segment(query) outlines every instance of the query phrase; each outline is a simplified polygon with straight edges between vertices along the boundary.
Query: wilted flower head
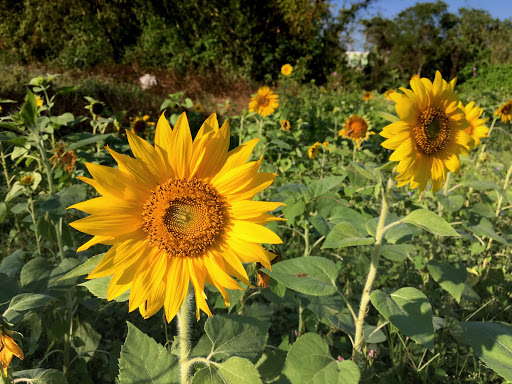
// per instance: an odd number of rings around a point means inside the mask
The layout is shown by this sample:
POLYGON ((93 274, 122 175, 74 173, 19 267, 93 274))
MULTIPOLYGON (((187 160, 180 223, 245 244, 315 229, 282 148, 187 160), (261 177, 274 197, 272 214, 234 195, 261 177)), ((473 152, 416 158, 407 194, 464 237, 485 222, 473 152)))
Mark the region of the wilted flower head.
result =
POLYGON ((75 167, 76 160, 77 158, 76 153, 72 150, 66 150, 66 142, 62 141, 57 144, 54 150, 54 155, 49 159, 53 164, 57 163, 59 168, 63 166, 66 171, 70 174, 72 173, 75 167))
POLYGON ((20 359, 20 360, 24 360, 24 355, 21 349, 12 338, 13 332, 9 331, 6 329, 0 328, 0 363, 2 367, 4 376, 7 376, 7 369, 11 362, 14 355, 20 359))

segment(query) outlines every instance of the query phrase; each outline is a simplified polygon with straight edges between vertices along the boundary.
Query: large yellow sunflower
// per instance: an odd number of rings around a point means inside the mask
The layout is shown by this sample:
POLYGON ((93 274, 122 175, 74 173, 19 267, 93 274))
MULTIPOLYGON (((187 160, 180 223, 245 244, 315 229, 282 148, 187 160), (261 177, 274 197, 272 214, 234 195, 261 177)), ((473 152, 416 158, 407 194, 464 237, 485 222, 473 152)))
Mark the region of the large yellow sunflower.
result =
POLYGON ((7 376, 7 369, 14 355, 23 361, 24 355, 21 349, 9 335, 12 332, 6 331, 2 331, 0 328, 0 363, 2 367, 4 376, 7 376))
POLYGON ((466 119, 469 125, 469 127, 465 129, 465 132, 471 136, 474 140, 476 145, 480 145, 480 138, 486 137, 489 130, 484 124, 489 120, 488 118, 484 119, 479 119, 483 112, 483 109, 475 105, 475 101, 473 101, 464 106, 462 102, 459 103, 459 107, 464 111, 466 119))
POLYGON ((249 112, 255 112, 263 116, 271 115, 278 106, 278 95, 273 92, 269 87, 265 86, 258 90, 257 94, 252 98, 249 104, 249 112))
POLYGON ((494 113, 496 115, 500 118, 503 123, 505 123, 508 121, 512 121, 512 99, 511 99, 505 103, 497 109, 494 113))
POLYGON ((155 147, 129 131, 127 135, 135 159, 107 148, 118 164, 119 169, 88 163, 86 165, 93 178, 79 178, 95 188, 102 196, 71 206, 91 215, 70 224, 76 229, 95 236, 77 250, 82 251, 97 243, 113 245, 88 278, 97 278, 113 275, 108 290, 108 300, 112 300, 130 288, 129 311, 138 308, 144 318, 150 317, 163 307, 168 322, 174 317, 185 299, 190 281, 195 291, 196 313, 199 319, 199 308, 211 316, 204 290, 205 281, 222 292, 225 303, 229 306, 229 297, 225 289, 241 289, 232 276, 250 284, 242 262, 260 262, 268 268, 274 255, 263 248, 260 243, 281 244, 281 239, 264 224, 279 219, 266 213, 280 207, 282 203, 252 201, 253 197, 272 183, 277 174, 257 173, 263 159, 246 163, 258 139, 252 140, 228 152, 230 136, 227 121, 220 129, 215 114, 206 119, 193 141, 186 115, 182 114, 172 130, 163 114, 156 125, 155 147))
POLYGON ((349 139, 355 142, 356 148, 359 148, 361 142, 367 140, 369 136, 375 134, 371 129, 368 123, 365 118, 355 115, 351 115, 347 120, 343 129, 339 131, 338 135, 349 139))
POLYGON ((422 192, 431 178, 433 192, 438 192, 446 178, 447 170, 457 174, 460 168, 459 154, 467 155, 469 150, 474 144, 474 140, 464 131, 468 126, 464 113, 459 107, 459 98, 454 92, 455 78, 448 84, 437 70, 433 84, 428 78, 412 79, 410 83, 412 90, 400 88, 404 93, 394 93, 390 96, 396 104, 395 108, 400 120, 384 127, 380 135, 388 139, 381 144, 385 148, 394 150, 390 157, 390 161, 399 161, 397 169, 399 173, 397 177, 399 187, 410 183, 411 188, 418 187, 422 192))

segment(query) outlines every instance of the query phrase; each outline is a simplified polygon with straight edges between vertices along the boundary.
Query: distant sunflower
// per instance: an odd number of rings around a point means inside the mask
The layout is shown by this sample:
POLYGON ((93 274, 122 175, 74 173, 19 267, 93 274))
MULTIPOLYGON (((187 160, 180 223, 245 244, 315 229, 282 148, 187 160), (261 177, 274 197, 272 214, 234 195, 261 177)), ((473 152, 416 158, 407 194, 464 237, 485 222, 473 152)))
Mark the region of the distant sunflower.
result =
POLYGON ((385 98, 388 100, 392 101, 392 98, 389 96, 393 93, 397 91, 394 89, 388 89, 384 94, 385 98))
POLYGON ((315 143, 309 147, 308 151, 308 155, 310 159, 315 159, 318 155, 322 146, 322 144, 318 142, 315 143))
POLYGON ((204 290, 205 283, 215 286, 221 293, 227 307, 229 299, 226 289, 241 289, 232 275, 246 284, 250 284, 242 262, 259 262, 269 269, 274 255, 263 248, 260 243, 278 244, 283 241, 264 224, 280 219, 265 213, 280 207, 282 203, 252 201, 253 197, 272 183, 277 174, 258 173, 262 160, 246 163, 258 139, 254 139, 228 152, 230 137, 227 121, 220 129, 215 114, 206 119, 193 141, 186 115, 182 114, 172 130, 163 114, 157 123, 154 146, 127 130, 127 135, 135 159, 107 148, 118 164, 119 169, 90 163, 85 163, 93 178, 78 177, 92 186, 103 196, 71 206, 91 215, 70 224, 76 229, 95 236, 77 250, 82 251, 95 244, 102 243, 112 246, 88 278, 99 278, 112 275, 106 299, 112 300, 130 289, 129 312, 138 308, 144 318, 150 317, 163 307, 168 322, 174 317, 185 299, 190 281, 195 291, 196 313, 198 320, 200 309, 211 316, 204 290))
POLYGON ((273 92, 269 87, 265 86, 258 90, 257 94, 252 98, 249 104, 249 112, 255 112, 263 116, 271 115, 278 106, 278 95, 273 92))
POLYGON ((480 144, 480 138, 486 137, 489 130, 484 124, 489 120, 488 118, 484 119, 479 119, 483 112, 483 109, 475 105, 475 101, 473 101, 464 106, 461 101, 458 106, 464 111, 466 120, 468 121, 469 127, 465 129, 465 132, 473 138, 475 142, 475 146, 480 144))
POLYGON ((281 130, 284 131, 289 131, 291 128, 290 122, 287 120, 281 120, 281 130))
POLYGON ((368 140, 369 136, 375 134, 371 129, 370 125, 365 118, 360 116, 352 115, 346 120, 345 125, 343 129, 339 131, 338 135, 351 140, 355 142, 356 148, 359 148, 361 142, 368 140))
POLYGON ((201 113, 203 112, 203 108, 201 104, 197 103, 193 106, 193 111, 197 113, 201 113))
POLYGON ((2 113, 2 109, 3 110, 1 105, 0 108, 0 113, 2 113))
POLYGON ((385 148, 394 150, 390 157, 390 161, 399 161, 397 169, 399 173, 397 177, 399 187, 410 183, 411 188, 418 188, 423 192, 430 178, 432 183, 432 189, 435 193, 440 190, 448 172, 458 173, 460 169, 459 154, 467 155, 474 144, 474 140, 464 131, 468 126, 463 110, 459 108, 459 98, 454 92, 455 78, 448 84, 437 70, 433 84, 428 78, 414 79, 410 82, 412 90, 400 88, 404 93, 394 93, 390 96, 396 104, 395 108, 400 120, 384 127, 380 135, 388 139, 381 144, 385 148))
POLYGON ((284 76, 288 76, 292 73, 293 69, 293 68, 290 64, 286 64, 281 67, 281 72, 284 76))
POLYGON ((3 375, 7 377, 7 369, 14 355, 20 359, 20 360, 24 360, 24 355, 21 349, 10 336, 12 335, 12 332, 0 329, 0 361, 3 371, 3 375))
POLYGON ((35 96, 36 102, 37 107, 41 107, 42 106, 44 102, 42 98, 38 96, 35 96))
POLYGON ((364 101, 368 101, 372 99, 373 95, 373 93, 369 91, 368 91, 364 92, 364 93, 362 97, 364 101))
POLYGON ((29 186, 33 184, 34 180, 34 178, 33 176, 29 174, 30 175, 25 175, 21 177, 20 183, 25 186, 29 186))
POLYGON ((137 117, 132 121, 131 128, 131 132, 135 134, 140 134, 144 133, 148 126, 154 126, 154 122, 149 121, 149 116, 145 114, 142 118, 138 117, 137 117))
POLYGON ((502 119, 500 120, 504 123, 512 121, 512 99, 511 99, 505 103, 501 106, 493 113, 502 119))

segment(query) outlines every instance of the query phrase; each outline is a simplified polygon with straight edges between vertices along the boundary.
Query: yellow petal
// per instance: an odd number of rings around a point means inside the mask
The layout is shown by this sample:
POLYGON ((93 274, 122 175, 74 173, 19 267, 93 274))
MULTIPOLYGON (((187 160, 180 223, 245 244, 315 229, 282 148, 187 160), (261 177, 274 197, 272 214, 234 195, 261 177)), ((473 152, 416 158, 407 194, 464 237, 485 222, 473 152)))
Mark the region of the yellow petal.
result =
POLYGON ((243 219, 252 217, 256 217, 266 212, 272 211, 281 206, 286 204, 279 202, 270 202, 258 201, 246 200, 237 201, 231 202, 229 210, 231 217, 238 219, 243 219))
POLYGON ((167 273, 167 282, 164 307, 167 321, 170 322, 176 315, 186 297, 189 285, 189 270, 187 262, 180 257, 173 257, 170 262, 169 270, 167 273))
POLYGON ((128 140, 134 156, 144 162, 149 170, 157 180, 161 183, 165 182, 170 177, 173 175, 172 170, 167 168, 160 152, 157 151, 153 146, 143 139, 137 136, 128 130, 127 131, 128 140))
POLYGON ((111 236, 99 236, 97 235, 85 243, 77 249, 77 252, 81 252, 86 250, 92 246, 98 244, 110 244, 111 240, 115 238, 111 236))
POLYGON ((169 154, 170 158, 170 163, 176 175, 176 177, 181 178, 189 177, 190 171, 190 161, 192 150, 192 139, 188 121, 185 113, 182 113, 177 122, 172 132, 169 154))
POLYGON ((127 214, 111 216, 112 215, 92 215, 68 224, 79 231, 92 235, 109 236, 117 236, 134 231, 142 226, 142 216, 127 214))
POLYGON ((271 230, 263 226, 253 223, 247 221, 239 220, 230 220, 231 228, 229 236, 238 238, 245 241, 256 243, 281 244, 282 240, 271 230))

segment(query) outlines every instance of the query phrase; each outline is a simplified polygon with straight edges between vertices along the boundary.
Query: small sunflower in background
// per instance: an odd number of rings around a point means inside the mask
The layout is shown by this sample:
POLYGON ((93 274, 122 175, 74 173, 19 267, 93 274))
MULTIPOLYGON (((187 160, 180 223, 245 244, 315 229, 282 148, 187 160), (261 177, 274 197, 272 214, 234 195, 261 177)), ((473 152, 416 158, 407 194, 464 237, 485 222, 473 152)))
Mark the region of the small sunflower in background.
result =
POLYGON ((466 119, 469 125, 469 127, 465 129, 465 132, 473 138, 475 142, 475 146, 480 145, 480 138, 486 137, 489 131, 488 127, 484 125, 489 119, 482 119, 479 117, 483 114, 483 109, 475 105, 475 101, 473 101, 464 106, 462 102, 459 103, 459 107, 464 111, 466 119))
POLYGON ((308 155, 310 159, 315 159, 318 155, 322 146, 323 145, 319 142, 317 142, 315 143, 309 147, 308 151, 308 155))
POLYGON ((2 113, 2 109, 3 110, 1 105, 0 108, 0 113, 2 113))
POLYGON ((384 94, 385 98, 388 100, 392 101, 392 98, 389 96, 393 93, 397 91, 394 89, 388 89, 384 94))
POLYGON ((42 106, 44 102, 42 98, 38 96, 35 96, 36 102, 38 108, 42 106))
POLYGON ((85 97, 85 98, 89 103, 89 104, 85 106, 85 109, 89 110, 90 112, 93 116, 93 118, 98 118, 107 111, 104 103, 100 101, 94 99, 90 97, 85 97))
POLYGON ((279 105, 278 95, 273 92, 269 87, 265 86, 260 88, 256 94, 252 98, 249 104, 249 111, 257 113, 263 116, 268 116, 272 114, 279 105))
POLYGON ((511 99, 505 103, 501 106, 494 113, 494 115, 496 115, 500 118, 503 123, 506 123, 507 121, 511 122, 512 120, 512 99, 511 99))
POLYGON ((373 93, 371 91, 368 91, 364 92, 364 93, 362 97, 364 101, 368 101, 372 99, 373 97, 373 93))
POLYGON ((195 103, 193 107, 193 111, 199 114, 203 112, 203 108, 201 104, 199 103, 195 103))
POLYGON ((288 76, 292 73, 293 69, 293 68, 290 64, 286 64, 281 67, 281 72, 284 76, 288 76))
POLYGON ((7 377, 7 369, 10 364, 12 360, 13 356, 15 356, 21 360, 24 360, 24 355, 21 349, 16 343, 11 336, 14 332, 9 331, 3 328, 6 327, 0 327, 0 363, 3 370, 3 376, 7 377))
POLYGON ((250 286, 249 278, 241 262, 259 262, 268 269, 276 255, 263 249, 261 243, 276 244, 282 243, 281 238, 264 225, 282 218, 267 214, 284 204, 279 202, 253 201, 254 196, 273 183, 277 174, 258 172, 263 159, 248 162, 258 138, 229 151, 230 131, 226 121, 220 128, 215 113, 203 123, 193 141, 187 118, 183 112, 173 130, 162 113, 156 128, 154 145, 127 130, 128 141, 135 158, 118 153, 106 147, 118 164, 118 168, 86 163, 92 178, 78 177, 83 181, 93 186, 101 196, 69 207, 91 214, 70 224, 73 228, 94 236, 76 251, 81 252, 98 243, 112 246, 87 279, 99 278, 113 275, 108 288, 107 299, 112 300, 130 289, 129 312, 138 309, 144 318, 154 315, 163 307, 168 323, 172 320, 182 305, 190 284, 195 292, 196 317, 199 321, 200 310, 212 316, 206 300, 205 283, 213 285, 221 292, 226 306, 230 305, 227 290, 241 289, 234 277, 250 286))
POLYGON ((457 174, 460 169, 459 155, 468 155, 470 150, 474 145, 474 139, 464 131, 469 125, 465 117, 464 111, 458 107, 459 99, 454 90, 456 78, 449 83, 442 79, 441 72, 437 71, 433 82, 426 78, 410 80, 411 89, 399 88, 405 93, 392 93, 391 97, 395 103, 395 108, 400 120, 384 127, 380 135, 387 139, 381 145, 385 148, 395 151, 390 155, 390 161, 398 161, 397 173, 398 187, 410 184, 411 189, 417 188, 421 191, 425 190, 430 179, 434 193, 440 190, 449 171, 457 174))
POLYGON ((71 174, 75 168, 76 159, 77 159, 76 153, 72 150, 66 150, 66 143, 63 141, 57 143, 56 147, 54 150, 54 155, 50 158, 50 162, 53 164, 57 163, 59 168, 63 166, 66 171, 71 174))
POLYGON ((28 174, 30 175, 25 175, 21 177, 20 183, 25 186, 29 186, 33 184, 34 180, 34 179, 33 175, 28 174))
POLYGON ((355 143, 356 148, 359 148, 362 141, 366 141, 370 135, 376 134, 371 130, 371 127, 367 119, 361 116, 353 115, 347 119, 345 123, 344 128, 339 131, 338 135, 351 140, 355 143))
POLYGON ((281 122, 281 130, 284 131, 289 131, 291 128, 290 122, 287 120, 283 120, 279 121, 281 122))
POLYGON ((328 141, 324 141, 323 144, 324 150, 328 150, 326 151, 330 152, 332 148, 331 147, 329 142, 328 141))
POLYGON ((142 118, 138 117, 137 117, 132 121, 131 126, 131 131, 132 133, 140 135, 144 133, 149 126, 153 126, 156 124, 153 122, 149 121, 149 116, 145 114, 142 118))

